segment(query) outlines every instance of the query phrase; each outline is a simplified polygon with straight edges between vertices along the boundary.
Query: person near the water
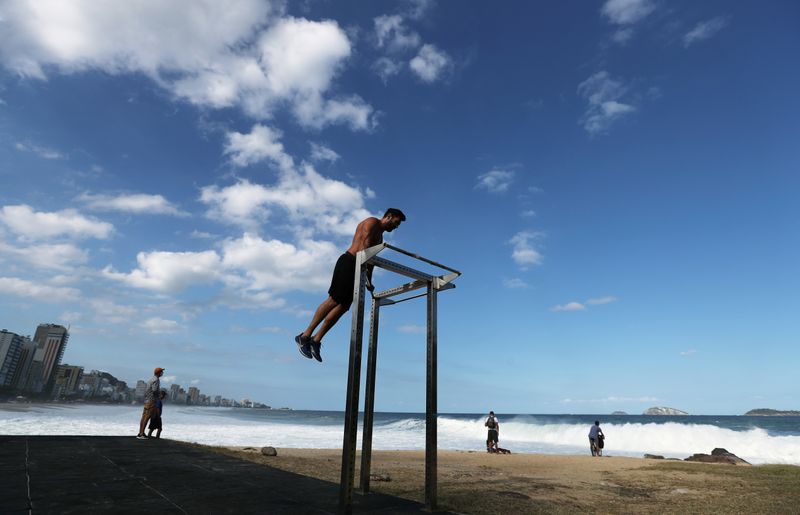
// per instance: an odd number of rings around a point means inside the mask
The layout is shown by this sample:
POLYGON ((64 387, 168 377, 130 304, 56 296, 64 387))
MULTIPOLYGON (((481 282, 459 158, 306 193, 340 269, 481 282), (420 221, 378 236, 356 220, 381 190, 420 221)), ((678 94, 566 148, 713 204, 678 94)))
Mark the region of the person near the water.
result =
POLYGON ((595 421, 595 425, 591 426, 589 433, 590 449, 592 456, 602 456, 602 451, 603 445, 604 435, 600 427, 599 421, 595 421))
MULTIPOLYGON (((370 217, 360 222, 356 229, 351 246, 339 258, 335 266, 327 299, 318 306, 307 329, 295 337, 295 341, 301 354, 308 359, 313 358, 320 362, 322 361, 320 351, 322 338, 336 323, 343 314, 348 311, 353 300, 355 275, 356 254, 360 251, 383 242, 383 232, 392 232, 407 218, 399 209, 389 208, 381 219, 370 217), (313 334, 319 325, 319 330, 313 334)), ((368 267, 368 283, 367 287, 371 292, 374 288, 371 283, 372 267, 368 267)))
POLYGON ((497 452, 498 447, 499 421, 492 410, 490 411, 484 425, 488 428, 487 439, 486 443, 487 447, 487 452, 497 452))
POLYGON ((145 435, 145 430, 147 423, 152 415, 155 407, 156 401, 160 391, 160 378, 163 374, 165 369, 158 367, 154 369, 154 376, 148 382, 145 390, 143 411, 139 427, 139 431, 137 435, 137 439, 148 439, 145 435))
POLYGON ((151 416, 149 426, 148 438, 152 437, 153 431, 157 430, 155 438, 159 439, 162 429, 162 424, 163 402, 167 396, 167 392, 165 390, 161 390, 158 400, 156 402, 155 407, 151 416))

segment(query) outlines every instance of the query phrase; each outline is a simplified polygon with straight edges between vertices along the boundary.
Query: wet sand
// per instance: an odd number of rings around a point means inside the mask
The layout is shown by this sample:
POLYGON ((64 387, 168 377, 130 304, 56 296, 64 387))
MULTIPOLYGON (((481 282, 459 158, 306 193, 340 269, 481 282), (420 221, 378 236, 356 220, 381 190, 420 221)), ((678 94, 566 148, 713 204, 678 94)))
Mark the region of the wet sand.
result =
MULTIPOLYGON (((754 466, 736 466, 607 456, 603 457, 523 454, 495 455, 482 452, 440 451, 438 455, 438 508, 470 514, 552 513, 796 513, 800 502, 800 467, 776 465, 754 466)), ((341 451, 333 449, 279 449, 276 457, 263 456, 257 448, 228 447, 211 449, 261 464, 336 483, 340 478, 341 451)), ((417 501, 424 502, 424 451, 373 451, 372 474, 388 476, 390 481, 371 481, 371 490, 417 501)), ((356 461, 356 488, 359 481, 360 456, 356 461)))

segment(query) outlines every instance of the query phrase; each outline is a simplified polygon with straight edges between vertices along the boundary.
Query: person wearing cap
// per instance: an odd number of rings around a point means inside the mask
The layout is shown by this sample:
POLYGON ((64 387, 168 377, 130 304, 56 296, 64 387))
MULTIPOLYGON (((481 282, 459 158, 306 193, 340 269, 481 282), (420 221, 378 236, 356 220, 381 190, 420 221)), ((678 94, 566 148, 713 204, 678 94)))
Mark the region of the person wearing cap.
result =
MULTIPOLYGON (((356 228, 351 246, 338 259, 335 266, 327 299, 318 306, 308 327, 294 338, 301 355, 309 359, 313 358, 322 363, 321 352, 322 338, 350 308, 354 295, 356 256, 358 252, 383 242, 383 232, 393 232, 406 218, 405 214, 399 209, 389 207, 381 219, 370 217, 361 221, 356 228), (313 334, 319 325, 319 330, 313 334)), ((368 266, 368 279, 366 287, 371 293, 374 288, 371 281, 372 267, 368 266)))
POLYGON ((499 421, 492 410, 490 411, 484 426, 488 428, 487 437, 487 452, 498 452, 499 421))
POLYGON ((144 404, 143 413, 140 422, 139 431, 137 435, 137 439, 148 439, 144 432, 148 421, 151 417, 156 404, 157 397, 160 391, 160 378, 163 374, 165 369, 157 366, 154 370, 154 375, 147 384, 144 397, 144 404))

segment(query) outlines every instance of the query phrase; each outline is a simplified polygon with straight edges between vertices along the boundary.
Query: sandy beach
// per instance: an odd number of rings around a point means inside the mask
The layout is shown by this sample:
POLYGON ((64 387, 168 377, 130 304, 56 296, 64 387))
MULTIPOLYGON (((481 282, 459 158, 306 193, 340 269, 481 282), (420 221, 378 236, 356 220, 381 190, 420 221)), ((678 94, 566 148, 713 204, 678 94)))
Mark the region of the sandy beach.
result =
MULTIPOLYGON (((800 504, 800 467, 784 465, 736 466, 607 456, 603 457, 522 454, 490 455, 482 452, 440 451, 438 469, 438 496, 440 508, 469 514, 554 513, 796 513, 800 504)), ((277 457, 265 457, 255 448, 229 447, 212 447, 215 451, 284 470, 339 483, 341 452, 333 449, 301 449, 279 448, 277 457)), ((371 488, 375 491, 421 501, 424 495, 424 453, 420 451, 374 451, 372 473, 390 477, 390 481, 372 481, 371 488)))

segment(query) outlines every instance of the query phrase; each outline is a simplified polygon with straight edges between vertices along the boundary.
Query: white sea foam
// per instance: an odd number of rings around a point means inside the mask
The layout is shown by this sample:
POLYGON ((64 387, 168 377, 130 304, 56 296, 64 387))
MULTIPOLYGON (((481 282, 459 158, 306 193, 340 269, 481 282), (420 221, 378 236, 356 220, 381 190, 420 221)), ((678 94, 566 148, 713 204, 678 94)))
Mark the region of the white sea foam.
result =
MULTIPOLYGON (((760 428, 739 431, 711 425, 668 422, 650 423, 603 424, 607 455, 642 457, 644 452, 682 459, 697 452, 709 453, 714 447, 722 447, 753 464, 776 463, 800 465, 800 436, 775 436, 760 428)), ((343 420, 340 413, 312 421, 301 414, 288 414, 280 417, 237 414, 228 409, 177 407, 166 405, 164 416, 164 437, 209 445, 326 448, 342 448, 343 420)), ((87 405, 76 407, 35 406, 23 411, 0 410, 0 435, 136 435, 141 407, 87 405)), ((535 417, 518 416, 501 420, 500 445, 518 453, 588 454, 588 424, 539 422, 535 417)), ((375 423, 372 448, 388 450, 425 449, 425 419, 409 415, 386 423, 375 423)), ((482 418, 462 418, 440 416, 438 423, 438 445, 441 450, 482 450, 485 445, 486 432, 482 418)))

